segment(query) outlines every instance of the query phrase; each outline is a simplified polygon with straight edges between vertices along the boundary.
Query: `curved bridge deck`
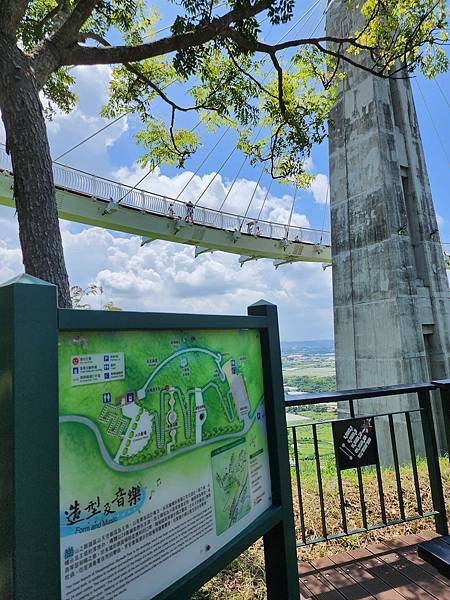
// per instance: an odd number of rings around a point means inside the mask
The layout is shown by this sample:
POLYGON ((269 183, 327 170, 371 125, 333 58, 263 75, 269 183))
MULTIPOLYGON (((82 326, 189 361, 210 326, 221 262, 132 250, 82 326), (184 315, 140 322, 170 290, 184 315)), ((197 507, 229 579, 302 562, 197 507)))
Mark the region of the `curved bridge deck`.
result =
MULTIPOLYGON (((223 212, 214 209, 196 206, 190 211, 184 202, 127 186, 62 165, 54 164, 54 175, 59 216, 64 219, 142 236, 144 243, 156 239, 166 240, 196 246, 196 255, 210 251, 222 251, 240 255, 240 263, 259 258, 273 258, 276 265, 299 261, 306 261, 326 263, 331 261, 330 233, 317 230, 286 225, 223 212)), ((14 207, 12 187, 13 177, 10 160, 4 148, 0 146, 0 204, 14 207)))
MULTIPOLYGON (((195 256, 206 252, 221 251, 239 255, 240 264, 260 258, 273 258, 275 266, 299 261, 331 263, 330 233, 308 228, 287 225, 224 212, 210 208, 195 206, 190 210, 185 203, 171 198, 131 187, 60 164, 54 164, 53 168, 59 217, 67 220, 142 236, 142 244, 158 239, 195 246, 195 256)), ((0 143, 0 203, 14 208, 12 166, 4 147, 0 143)), ((446 268, 450 270, 450 244, 443 244, 443 251, 446 268)))

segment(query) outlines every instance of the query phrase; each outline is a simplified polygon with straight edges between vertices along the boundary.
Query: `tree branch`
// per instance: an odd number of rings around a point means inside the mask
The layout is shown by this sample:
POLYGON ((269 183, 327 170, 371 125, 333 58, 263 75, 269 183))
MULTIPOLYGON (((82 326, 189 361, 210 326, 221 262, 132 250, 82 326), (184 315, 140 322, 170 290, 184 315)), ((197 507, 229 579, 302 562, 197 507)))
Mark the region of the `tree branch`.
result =
POLYGON ((42 32, 45 25, 51 20, 53 20, 55 29, 59 27, 66 20, 70 14, 71 9, 70 6, 70 0, 58 0, 57 5, 51 10, 42 18, 38 24, 42 32))
POLYGON ((230 47, 226 44, 228 54, 237 70, 239 70, 244 76, 248 78, 264 93, 275 98, 276 98, 269 90, 265 88, 263 84, 255 77, 249 72, 244 69, 239 63, 236 59, 230 47))
POLYGON ((100 35, 94 32, 92 32, 86 31, 88 32, 83 31, 78 34, 78 41, 82 43, 84 43, 88 40, 90 39, 94 41, 96 41, 100 44, 105 47, 111 47, 111 46, 107 40, 100 35))
MULTIPOLYGON (((187 107, 182 106, 173 101, 169 97, 164 91, 165 88, 161 88, 148 77, 140 71, 139 67, 136 66, 129 63, 124 63, 124 67, 130 72, 135 75, 137 79, 134 81, 140 81, 149 86, 154 91, 171 107, 172 111, 188 112, 202 109, 209 110, 218 110, 213 106, 209 106, 207 101, 211 98, 210 94, 203 103, 187 107)), ((92 39, 103 45, 105 47, 112 47, 107 40, 94 32, 81 32, 79 36, 80 41, 85 41, 88 39, 92 39)), ((165 86, 168 87, 172 82, 165 86)))
POLYGON ((356 38, 342 38, 331 36, 324 36, 316 38, 303 38, 273 45, 269 45, 258 41, 254 42, 250 40, 234 29, 230 28, 226 31, 225 35, 242 47, 253 52, 259 52, 267 54, 273 59, 277 52, 289 48, 299 47, 305 45, 316 46, 321 52, 342 60, 360 69, 380 77, 390 77, 385 72, 384 67, 377 70, 354 60, 346 54, 340 51, 334 51, 329 48, 322 45, 323 41, 333 43, 339 46, 346 44, 352 45, 367 52, 371 52, 374 48, 360 44, 356 38))
POLYGON ((79 0, 72 12, 55 33, 51 37, 52 44, 60 45, 67 45, 75 42, 78 38, 79 32, 92 13, 99 0, 79 0))
POLYGON ((138 68, 125 62, 124 66, 127 70, 137 76, 137 78, 147 85, 160 96, 162 100, 168 104, 173 110, 177 110, 181 112, 185 112, 196 111, 202 109, 207 109, 214 110, 214 107, 207 106, 207 100, 201 104, 186 107, 178 104, 174 101, 169 98, 162 88, 161 88, 144 74, 142 74, 138 68))
POLYGON ((60 8, 59 4, 52 9, 41 19, 37 22, 38 27, 40 28, 40 32, 42 33, 44 26, 52 19, 57 15, 60 9, 60 8))
POLYGON ((169 130, 172 143, 174 149, 181 159, 185 158, 183 152, 180 151, 177 145, 174 135, 174 130, 175 120, 176 108, 173 104, 172 106, 171 113, 171 119, 170 128, 169 130))
MULTIPOLYGON (((114 46, 107 48, 100 48, 84 47, 77 45, 73 47, 63 47, 60 51, 61 57, 60 66, 67 65, 118 64, 129 62, 138 62, 142 60, 201 45, 224 33, 230 25, 244 19, 252 17, 267 9, 271 4, 272 0, 258 0, 254 5, 250 6, 239 7, 220 17, 216 18, 201 28, 181 34, 167 37, 145 44, 134 46, 114 46)), ((85 0, 92 4, 93 0, 85 0)))
POLYGON ((72 12, 67 12, 68 4, 67 0, 61 0, 58 3, 60 7, 60 17, 55 30, 50 37, 42 40, 36 47, 32 55, 32 61, 36 79, 39 89, 43 87, 52 73, 62 66, 61 57, 61 48, 65 46, 69 46, 75 43, 78 39, 80 30, 93 11, 99 0, 79 0, 72 12))
POLYGON ((277 44, 271 45, 259 41, 253 42, 236 30, 230 27, 225 33, 226 36, 242 47, 248 50, 261 52, 270 55, 286 49, 307 45, 317 45, 317 43, 324 43, 347 44, 355 47, 361 50, 370 51, 374 49, 372 47, 359 43, 357 37, 344 37, 328 36, 301 38, 296 39, 277 44))
POLYGON ((280 109, 281 113, 286 117, 286 105, 284 100, 283 87, 283 70, 276 56, 275 52, 269 54, 277 74, 278 82, 278 102, 280 109))

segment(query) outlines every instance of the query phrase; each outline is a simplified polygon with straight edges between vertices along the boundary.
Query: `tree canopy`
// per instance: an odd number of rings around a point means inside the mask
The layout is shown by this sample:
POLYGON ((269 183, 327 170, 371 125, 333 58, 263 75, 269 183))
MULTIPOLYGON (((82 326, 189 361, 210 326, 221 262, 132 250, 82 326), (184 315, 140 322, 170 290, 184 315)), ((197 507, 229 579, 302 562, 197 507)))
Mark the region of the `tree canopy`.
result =
POLYGON ((180 0, 180 13, 163 37, 157 28, 159 17, 155 8, 142 0, 34 0, 15 2, 18 41, 33 62, 37 77, 44 91, 48 116, 56 108, 69 113, 75 102, 73 65, 115 64, 110 89, 110 98, 103 110, 104 116, 113 118, 126 111, 139 116, 143 126, 136 137, 142 148, 141 164, 150 166, 166 162, 182 167, 201 143, 198 131, 179 126, 179 113, 195 112, 202 123, 212 131, 225 124, 239 131, 239 147, 255 162, 264 162, 274 178, 295 178, 300 183, 307 181, 303 166, 313 144, 322 141, 326 132, 325 125, 339 79, 346 63, 355 64, 382 77, 398 75, 405 67, 409 72, 419 67, 428 76, 446 70, 448 65, 443 47, 447 41, 447 14, 444 0, 346 0, 346 9, 361 12, 361 26, 350 36, 339 38, 326 36, 287 40, 271 45, 264 42, 260 23, 263 15, 268 23, 277 25, 289 22, 300 5, 293 0, 227 0, 180 0), (154 112, 156 98, 162 99, 170 108, 170 117, 165 121, 154 112), (113 45, 109 38, 120 39, 120 44, 113 45), (256 137, 255 130, 262 127, 262 134, 256 137))

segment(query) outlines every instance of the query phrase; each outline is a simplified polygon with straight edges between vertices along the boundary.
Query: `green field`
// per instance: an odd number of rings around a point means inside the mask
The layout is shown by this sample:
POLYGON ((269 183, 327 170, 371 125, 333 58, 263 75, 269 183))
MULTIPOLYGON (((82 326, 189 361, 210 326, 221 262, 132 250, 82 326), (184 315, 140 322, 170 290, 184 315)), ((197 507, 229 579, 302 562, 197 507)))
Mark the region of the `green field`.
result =
MULTIPOLYGON (((320 424, 320 421, 331 420, 336 416, 327 412, 303 411, 298 415, 310 418, 310 423, 315 422, 317 425, 317 435, 319 454, 320 459, 327 459, 334 456, 332 428, 331 423, 320 424)), ((314 463, 315 452, 314 448, 312 427, 306 421, 296 428, 296 436, 298 452, 300 460, 310 461, 314 463)), ((292 428, 288 428, 288 437, 291 462, 294 462, 294 446, 292 428)))
POLYGON ((309 363, 310 364, 298 364, 294 366, 284 366, 283 371, 284 376, 286 380, 288 380, 293 377, 301 376, 322 377, 330 377, 335 375, 335 368, 334 364, 328 364, 324 365, 320 364, 317 365, 309 363))

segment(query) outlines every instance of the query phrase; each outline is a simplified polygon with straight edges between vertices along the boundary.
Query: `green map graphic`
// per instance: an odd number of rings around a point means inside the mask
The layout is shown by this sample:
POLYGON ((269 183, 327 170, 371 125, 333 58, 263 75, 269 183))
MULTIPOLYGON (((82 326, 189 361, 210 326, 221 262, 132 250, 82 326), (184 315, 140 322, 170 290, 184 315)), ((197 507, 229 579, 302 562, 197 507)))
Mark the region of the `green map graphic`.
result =
POLYGON ((263 401, 262 372, 259 332, 254 330, 168 330, 162 331, 63 332, 60 336, 59 348, 60 374, 60 424, 77 424, 90 430, 94 453, 100 451, 104 462, 111 468, 117 470, 114 465, 120 465, 122 471, 144 468, 221 440, 225 443, 246 435, 255 423, 258 409, 263 401), (103 381, 102 367, 108 368, 108 361, 116 361, 115 371, 103 381), (85 364, 85 376, 78 374, 85 364))
POLYGON ((249 462, 245 439, 241 439, 211 452, 211 463, 213 478, 213 483, 216 523, 216 529, 218 536, 251 511, 249 476, 249 462))

